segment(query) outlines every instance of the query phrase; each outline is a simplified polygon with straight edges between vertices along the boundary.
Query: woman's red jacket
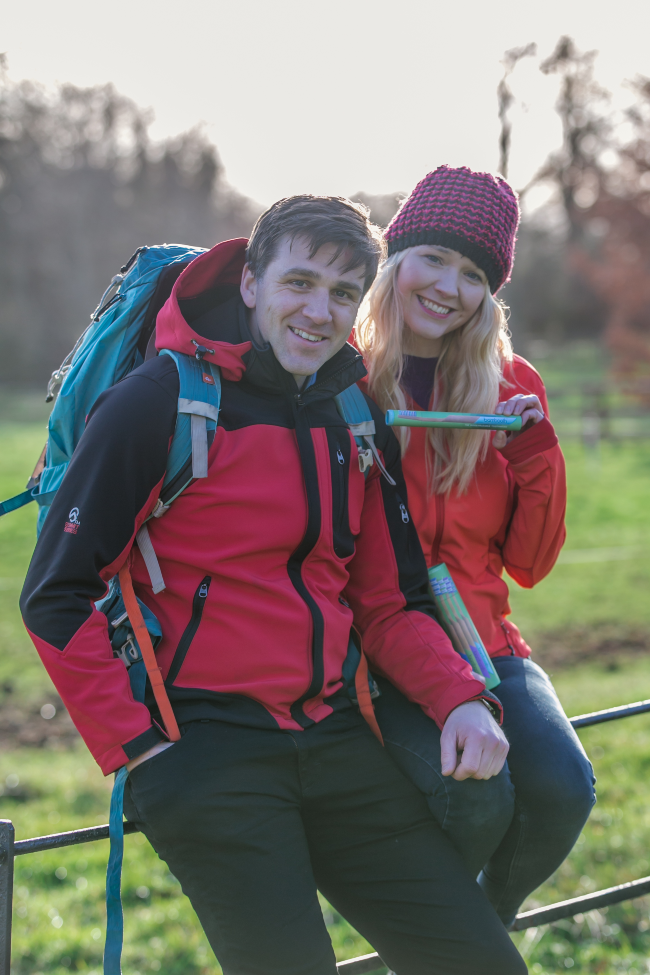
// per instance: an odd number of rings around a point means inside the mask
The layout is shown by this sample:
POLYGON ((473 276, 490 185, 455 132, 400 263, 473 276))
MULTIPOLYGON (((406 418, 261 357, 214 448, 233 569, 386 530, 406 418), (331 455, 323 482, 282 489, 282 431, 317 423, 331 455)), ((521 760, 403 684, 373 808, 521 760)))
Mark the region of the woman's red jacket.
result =
MULTIPOLYGON (((485 461, 479 466, 466 494, 431 495, 427 485, 424 428, 413 428, 403 467, 408 490, 409 509, 414 519, 428 566, 445 562, 490 655, 528 656, 531 651, 515 624, 509 620, 510 609, 504 571, 520 586, 530 589, 552 570, 565 539, 566 481, 564 459, 551 421, 547 418, 515 438, 503 451, 490 446, 485 461)), ((538 395, 548 418, 548 406, 544 385, 539 373, 524 359, 517 355, 505 369, 500 401, 520 393, 538 395)))

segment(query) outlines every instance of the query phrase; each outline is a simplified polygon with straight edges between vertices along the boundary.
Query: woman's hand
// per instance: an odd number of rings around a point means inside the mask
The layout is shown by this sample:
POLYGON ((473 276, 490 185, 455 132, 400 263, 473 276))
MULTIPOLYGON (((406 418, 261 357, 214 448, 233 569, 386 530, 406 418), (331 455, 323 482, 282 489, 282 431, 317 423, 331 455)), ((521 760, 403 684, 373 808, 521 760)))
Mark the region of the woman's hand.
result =
POLYGON ((497 431, 492 442, 495 448, 502 449, 522 432, 545 418, 541 402, 536 395, 529 395, 517 394, 506 401, 500 402, 495 409, 495 414, 510 416, 515 415, 522 416, 522 431, 514 431, 508 434, 504 431, 497 431))

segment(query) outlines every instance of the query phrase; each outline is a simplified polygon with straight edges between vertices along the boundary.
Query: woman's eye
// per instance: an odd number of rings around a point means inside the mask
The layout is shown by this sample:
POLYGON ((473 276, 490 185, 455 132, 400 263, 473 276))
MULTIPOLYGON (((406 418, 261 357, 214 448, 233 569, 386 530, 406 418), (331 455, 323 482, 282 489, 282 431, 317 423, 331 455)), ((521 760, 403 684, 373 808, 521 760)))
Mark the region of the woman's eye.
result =
POLYGON ((427 260, 431 262, 431 263, 438 264, 438 265, 442 264, 442 260, 438 255, 430 254, 426 256, 427 260))
POLYGON ((467 277, 474 282, 481 283, 482 285, 483 281, 481 275, 476 272, 470 271, 466 272, 467 277))

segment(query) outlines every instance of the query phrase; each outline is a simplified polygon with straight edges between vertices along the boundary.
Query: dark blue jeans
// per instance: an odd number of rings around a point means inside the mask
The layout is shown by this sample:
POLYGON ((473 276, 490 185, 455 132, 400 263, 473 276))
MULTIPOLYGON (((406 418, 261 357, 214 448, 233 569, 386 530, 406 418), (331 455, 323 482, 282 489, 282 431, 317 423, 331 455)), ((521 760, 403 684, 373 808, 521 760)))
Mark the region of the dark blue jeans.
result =
POLYGON ((595 802, 593 770, 545 672, 531 660, 512 656, 493 659, 502 683, 494 690, 504 707, 504 730, 510 743, 509 759, 499 775, 486 781, 469 779, 462 782, 441 775, 440 732, 435 724, 385 680, 377 680, 383 694, 375 701, 376 715, 390 756, 426 796, 429 808, 474 875, 479 874, 478 881, 504 923, 509 926, 525 898, 558 868, 575 844, 595 802))

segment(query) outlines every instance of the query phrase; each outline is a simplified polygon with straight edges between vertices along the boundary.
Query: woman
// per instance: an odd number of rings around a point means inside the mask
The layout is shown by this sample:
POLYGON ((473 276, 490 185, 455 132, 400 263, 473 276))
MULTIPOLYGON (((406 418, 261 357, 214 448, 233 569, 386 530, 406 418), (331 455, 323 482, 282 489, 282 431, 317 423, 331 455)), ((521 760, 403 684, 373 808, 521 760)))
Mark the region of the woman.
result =
POLYGON ((504 569, 521 586, 530 588, 551 571, 564 541, 565 473, 562 454, 550 420, 543 382, 532 366, 512 351, 503 304, 494 296, 510 276, 519 214, 516 195, 502 178, 444 165, 422 179, 385 231, 389 255, 368 297, 366 316, 358 324, 355 339, 367 362, 369 392, 383 409, 425 409, 522 415, 523 429, 519 434, 399 427, 409 506, 429 566, 445 562, 502 680, 494 691, 504 707, 504 727, 510 742, 508 766, 495 780, 456 782, 440 764, 439 731, 389 684, 380 680, 382 694, 376 702, 377 716, 390 752, 428 794, 430 807, 472 869, 483 867, 478 880, 505 924, 510 924, 526 896, 550 876, 571 850, 595 801, 591 766, 545 672, 530 659, 530 650, 510 616, 504 569), (510 777, 514 786, 514 816, 510 805, 510 777))

